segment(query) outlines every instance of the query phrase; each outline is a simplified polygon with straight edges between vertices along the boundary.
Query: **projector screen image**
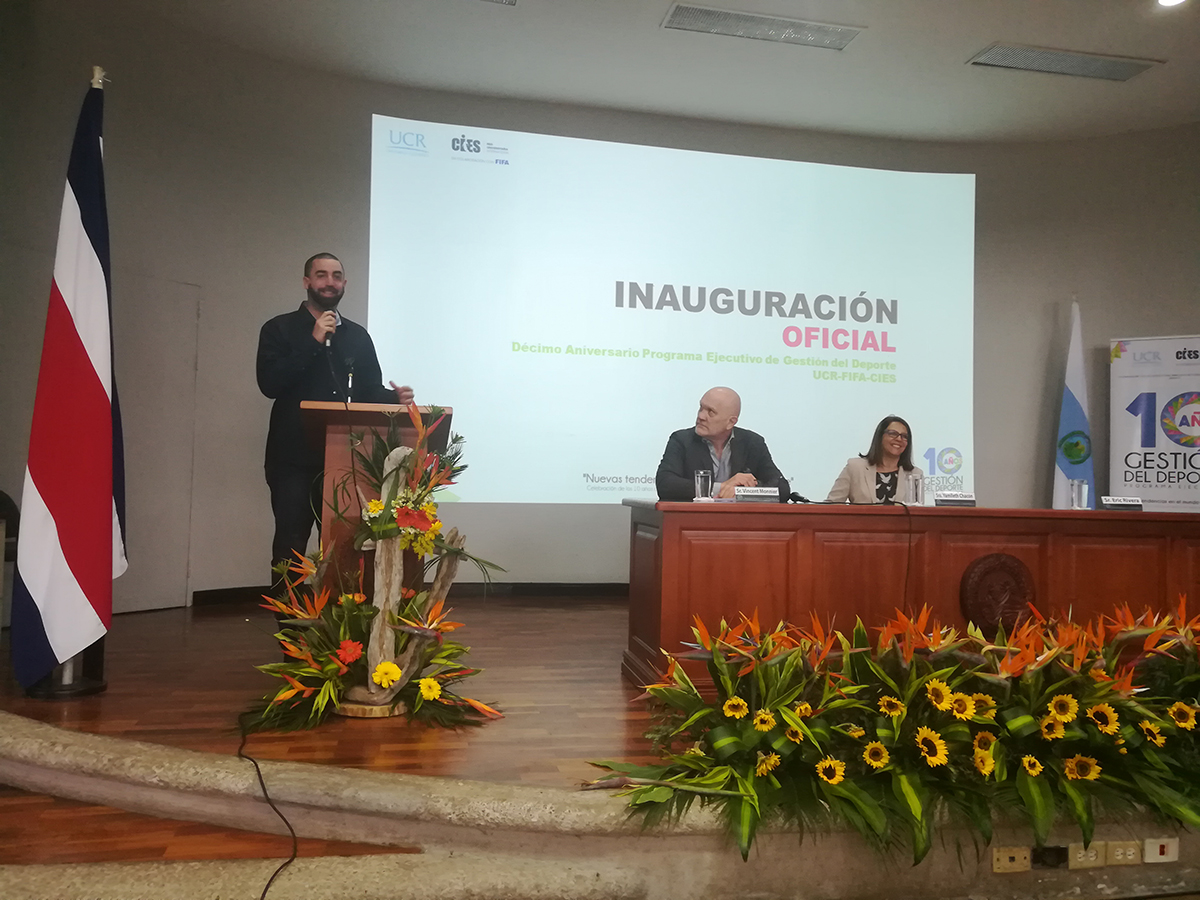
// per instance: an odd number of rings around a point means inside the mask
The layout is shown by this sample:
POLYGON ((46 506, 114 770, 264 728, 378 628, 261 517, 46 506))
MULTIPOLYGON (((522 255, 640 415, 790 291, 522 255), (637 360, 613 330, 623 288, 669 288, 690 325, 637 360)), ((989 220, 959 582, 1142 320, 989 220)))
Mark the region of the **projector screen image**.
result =
POLYGON ((867 451, 876 424, 884 415, 899 414, 911 424, 913 462, 925 472, 927 498, 936 490, 973 491, 972 398, 974 175, 884 171, 567 138, 373 116, 368 322, 386 379, 413 385, 418 403, 453 407, 453 431, 464 435, 468 470, 443 498, 487 502, 615 503, 626 497, 655 498, 654 476, 670 432, 694 425, 699 398, 710 386, 730 386, 743 398, 739 425, 761 434, 793 491, 822 500, 848 458, 867 451))

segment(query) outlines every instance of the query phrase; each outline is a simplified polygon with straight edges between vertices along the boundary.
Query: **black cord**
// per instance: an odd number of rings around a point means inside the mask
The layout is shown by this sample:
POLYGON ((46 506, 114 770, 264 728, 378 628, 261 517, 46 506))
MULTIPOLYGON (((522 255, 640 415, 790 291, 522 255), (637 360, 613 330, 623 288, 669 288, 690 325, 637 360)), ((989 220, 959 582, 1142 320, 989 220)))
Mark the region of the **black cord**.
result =
POLYGON ((290 856, 276 869, 267 882, 260 896, 260 900, 265 900, 267 893, 275 879, 281 874, 283 870, 293 863, 298 858, 298 839, 295 831, 290 822, 279 809, 269 795, 261 769, 256 759, 244 753, 249 733, 246 729, 245 717, 253 713, 248 712, 240 714, 238 720, 239 729, 241 733, 241 740, 237 752, 237 757, 248 761, 254 766, 263 797, 270 807, 286 826, 291 836, 292 846, 290 856))

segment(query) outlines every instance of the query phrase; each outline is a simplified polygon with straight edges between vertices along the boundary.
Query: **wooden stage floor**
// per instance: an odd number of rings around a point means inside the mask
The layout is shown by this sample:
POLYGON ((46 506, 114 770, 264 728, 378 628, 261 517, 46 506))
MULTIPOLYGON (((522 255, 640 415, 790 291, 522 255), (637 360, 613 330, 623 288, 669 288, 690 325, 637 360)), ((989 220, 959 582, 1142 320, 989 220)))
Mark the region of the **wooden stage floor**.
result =
MULTIPOLYGON (((642 736, 650 723, 643 704, 629 702, 641 692, 621 680, 620 666, 627 635, 627 600, 613 597, 492 597, 453 600, 454 619, 466 625, 454 634, 472 649, 468 662, 485 670, 462 685, 466 694, 501 708, 506 717, 476 729, 449 731, 408 724, 402 719, 376 720, 334 719, 314 732, 252 735, 246 752, 257 758, 570 789, 599 774, 586 760, 618 759, 649 761, 649 742, 642 736)), ((252 667, 277 658, 272 615, 258 608, 226 605, 117 615, 106 646, 106 693, 63 703, 26 699, 12 679, 7 629, 0 640, 0 709, 63 727, 195 750, 234 755, 239 743, 235 716, 276 682, 252 667)), ((291 851, 290 839, 147 817, 33 794, 0 785, 0 864, 284 857, 291 851)), ((396 849, 302 840, 301 853, 308 856, 392 852, 396 849)))

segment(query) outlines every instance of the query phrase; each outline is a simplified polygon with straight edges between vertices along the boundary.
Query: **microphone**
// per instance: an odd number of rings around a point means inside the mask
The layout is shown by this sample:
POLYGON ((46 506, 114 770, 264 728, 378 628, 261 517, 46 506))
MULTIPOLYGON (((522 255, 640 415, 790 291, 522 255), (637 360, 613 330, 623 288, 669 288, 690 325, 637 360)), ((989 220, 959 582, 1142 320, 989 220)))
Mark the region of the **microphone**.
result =
POLYGON ((796 492, 791 492, 787 499, 794 503, 808 503, 812 502, 807 498, 796 492))
POLYGON ((325 337, 324 345, 326 349, 331 349, 331 333, 327 333, 325 337))

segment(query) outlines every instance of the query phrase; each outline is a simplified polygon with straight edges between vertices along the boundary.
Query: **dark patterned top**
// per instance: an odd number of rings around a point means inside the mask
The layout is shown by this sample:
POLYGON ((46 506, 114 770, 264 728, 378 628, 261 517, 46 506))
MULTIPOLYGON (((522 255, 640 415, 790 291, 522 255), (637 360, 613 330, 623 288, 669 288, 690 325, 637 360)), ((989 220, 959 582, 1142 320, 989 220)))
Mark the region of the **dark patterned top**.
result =
POLYGON ((881 503, 888 503, 893 502, 897 491, 898 481, 898 470, 891 472, 876 472, 876 494, 877 500, 881 503))

